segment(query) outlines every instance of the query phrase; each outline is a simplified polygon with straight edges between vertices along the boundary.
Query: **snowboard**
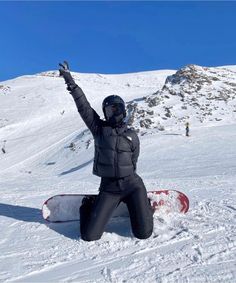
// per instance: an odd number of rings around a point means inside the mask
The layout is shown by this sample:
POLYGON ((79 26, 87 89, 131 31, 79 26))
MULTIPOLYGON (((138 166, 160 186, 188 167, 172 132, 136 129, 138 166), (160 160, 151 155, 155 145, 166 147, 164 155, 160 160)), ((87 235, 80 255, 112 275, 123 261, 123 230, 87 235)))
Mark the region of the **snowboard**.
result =
MULTIPOLYGON (((52 223, 57 222, 61 222, 78 221, 80 218, 80 208, 82 201, 84 197, 96 197, 96 195, 86 194, 59 194, 51 197, 45 201, 42 207, 42 215, 45 220, 52 223)), ((151 205, 154 211, 154 215, 162 214, 175 213, 186 213, 189 208, 189 201, 187 196, 183 193, 178 191, 172 190, 160 190, 156 191, 151 191, 147 192, 148 197, 151 205)), ((126 205, 122 201, 115 210, 112 217, 125 217, 129 216, 128 210, 126 205)))

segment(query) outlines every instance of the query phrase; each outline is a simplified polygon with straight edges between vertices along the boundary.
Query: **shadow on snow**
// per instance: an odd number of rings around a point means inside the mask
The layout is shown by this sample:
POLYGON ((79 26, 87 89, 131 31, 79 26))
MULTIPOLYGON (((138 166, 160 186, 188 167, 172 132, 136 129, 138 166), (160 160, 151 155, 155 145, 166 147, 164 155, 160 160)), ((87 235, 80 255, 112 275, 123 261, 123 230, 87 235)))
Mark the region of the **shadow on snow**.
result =
POLYGON ((79 170, 85 167, 91 163, 91 161, 92 163, 94 159, 92 159, 76 167, 69 169, 71 170, 65 171, 59 174, 59 176, 61 176, 69 174, 79 170))
MULTIPOLYGON (((64 236, 71 239, 75 239, 80 240, 80 222, 76 221, 64 223, 50 223, 43 219, 41 209, 16 205, 0 203, 0 216, 6 217, 25 222, 33 222, 46 225, 47 227, 64 236)), ((118 235, 126 237, 130 237, 130 224, 128 218, 118 218, 111 219, 111 220, 108 224, 105 231, 110 233, 114 233, 118 235), (121 228, 122 225, 122 230, 121 228)))

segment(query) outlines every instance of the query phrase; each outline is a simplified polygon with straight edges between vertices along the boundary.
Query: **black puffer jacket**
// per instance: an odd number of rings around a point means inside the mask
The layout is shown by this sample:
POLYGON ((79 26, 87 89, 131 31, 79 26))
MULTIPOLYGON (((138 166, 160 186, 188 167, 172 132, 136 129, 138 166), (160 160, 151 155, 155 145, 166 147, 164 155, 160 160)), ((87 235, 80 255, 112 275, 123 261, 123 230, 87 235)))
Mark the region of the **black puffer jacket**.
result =
POLYGON ((90 105, 85 96, 81 88, 77 86, 71 92, 79 112, 82 118, 94 136, 95 146, 95 154, 93 170, 94 174, 101 177, 116 178, 122 178, 134 174, 139 153, 139 140, 137 134, 132 130, 127 128, 125 124, 120 125, 119 127, 113 128, 105 121, 101 120, 99 116, 96 112, 90 105))

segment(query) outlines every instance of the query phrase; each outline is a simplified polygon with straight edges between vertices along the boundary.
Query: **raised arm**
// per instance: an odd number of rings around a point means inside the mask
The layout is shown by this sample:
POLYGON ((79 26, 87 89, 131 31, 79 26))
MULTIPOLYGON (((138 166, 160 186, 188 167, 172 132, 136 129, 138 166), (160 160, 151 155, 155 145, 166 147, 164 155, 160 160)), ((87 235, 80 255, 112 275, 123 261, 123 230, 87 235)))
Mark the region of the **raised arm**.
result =
POLYGON ((67 88, 73 97, 77 107, 78 111, 80 114, 83 120, 94 136, 98 132, 99 126, 101 123, 100 117, 99 116, 93 108, 92 108, 85 95, 81 88, 76 84, 70 73, 68 64, 65 60, 63 64, 59 64, 60 68, 59 71, 60 75, 64 78, 66 85, 67 83, 67 88))

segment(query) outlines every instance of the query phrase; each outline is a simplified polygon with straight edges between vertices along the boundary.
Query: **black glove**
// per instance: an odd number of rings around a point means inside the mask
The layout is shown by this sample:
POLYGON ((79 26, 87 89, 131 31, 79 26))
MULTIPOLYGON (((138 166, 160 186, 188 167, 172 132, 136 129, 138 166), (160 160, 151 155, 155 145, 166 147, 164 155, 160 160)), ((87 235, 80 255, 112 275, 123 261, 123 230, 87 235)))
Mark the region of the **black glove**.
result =
POLYGON ((59 63, 60 69, 59 67, 59 72, 60 76, 64 76, 62 75, 66 72, 69 72, 69 65, 67 61, 62 62, 64 63, 59 63))
POLYGON ((67 61, 64 61, 64 63, 59 63, 60 68, 59 69, 59 75, 63 77, 65 81, 65 83, 67 84, 67 88, 70 92, 71 91, 77 87, 77 86, 74 80, 71 75, 69 68, 69 65, 67 61))

